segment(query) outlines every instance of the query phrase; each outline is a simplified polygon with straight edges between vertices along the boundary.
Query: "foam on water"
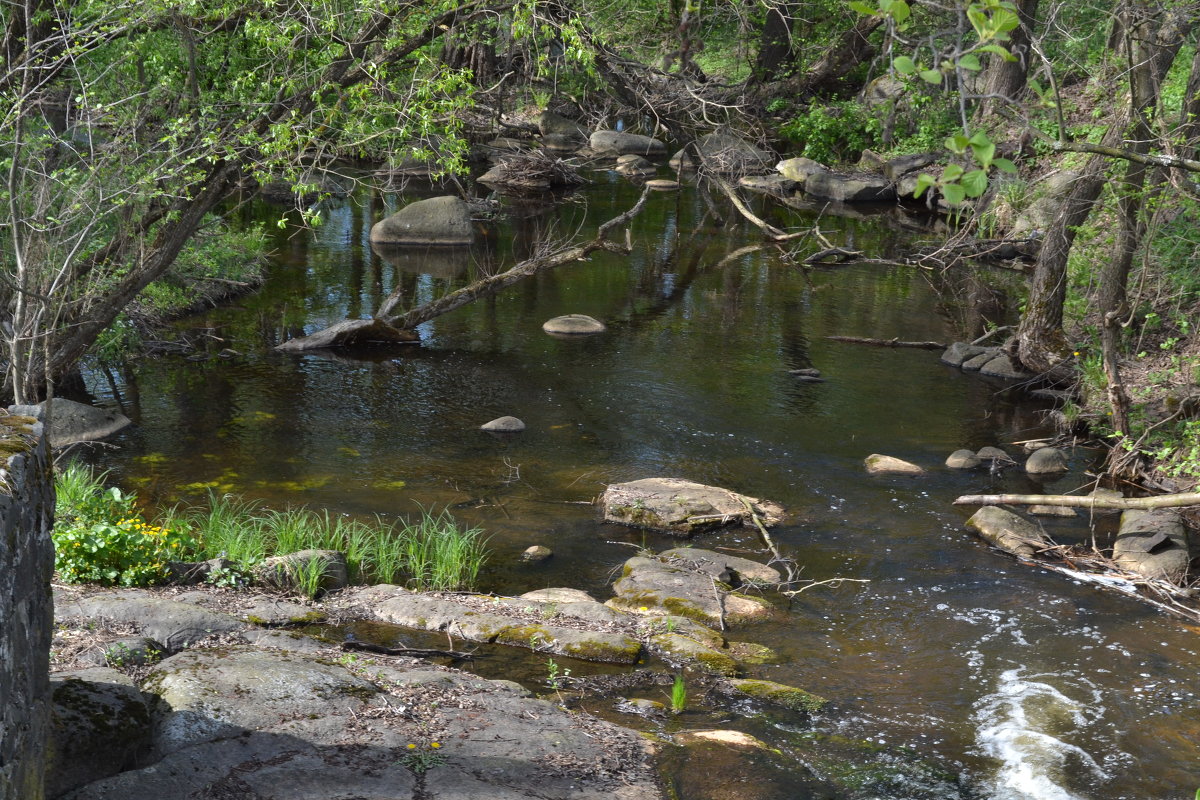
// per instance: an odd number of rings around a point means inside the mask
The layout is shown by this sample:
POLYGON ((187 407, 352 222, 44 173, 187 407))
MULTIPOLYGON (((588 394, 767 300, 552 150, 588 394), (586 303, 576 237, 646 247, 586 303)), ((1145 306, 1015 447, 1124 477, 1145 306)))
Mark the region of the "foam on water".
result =
POLYGON ((976 743, 981 754, 997 761, 995 773, 986 783, 992 800, 1085 800, 1067 787, 1082 777, 1103 781, 1109 777, 1092 756, 1066 739, 1090 725, 1088 707, 1072 699, 1050 684, 1023 674, 1023 667, 1004 671, 999 677, 996 691, 981 698, 975 705, 976 743))

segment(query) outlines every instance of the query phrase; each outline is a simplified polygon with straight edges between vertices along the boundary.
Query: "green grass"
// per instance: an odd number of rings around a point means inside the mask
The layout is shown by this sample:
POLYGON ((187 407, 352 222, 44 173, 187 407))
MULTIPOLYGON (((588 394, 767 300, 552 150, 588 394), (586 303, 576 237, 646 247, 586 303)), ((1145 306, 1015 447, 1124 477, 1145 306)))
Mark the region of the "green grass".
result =
MULTIPOLYGON (((346 555, 352 581, 360 583, 400 583, 416 591, 472 589, 488 554, 482 530, 461 526, 448 512, 422 512, 416 520, 390 523, 378 519, 372 523, 307 508, 267 509, 254 501, 213 493, 203 505, 167 509, 154 521, 159 528, 178 533, 188 551, 170 554, 179 560, 225 557, 245 570, 271 556, 312 549, 340 551, 346 555)), ((85 467, 71 466, 56 477, 57 515, 63 526, 76 521, 88 510, 110 497, 117 490, 104 488, 104 473, 98 474, 85 467)), ((306 592, 312 596, 320 582, 323 566, 300 582, 306 592)), ((120 495, 123 501, 119 515, 129 516, 137 501, 133 495, 120 495)))

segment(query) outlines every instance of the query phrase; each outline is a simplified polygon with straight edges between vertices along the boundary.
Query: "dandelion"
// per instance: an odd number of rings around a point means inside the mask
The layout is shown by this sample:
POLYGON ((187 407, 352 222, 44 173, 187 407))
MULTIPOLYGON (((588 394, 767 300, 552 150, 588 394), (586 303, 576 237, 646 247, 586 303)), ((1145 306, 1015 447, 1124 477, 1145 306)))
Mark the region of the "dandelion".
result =
POLYGON ((412 743, 407 744, 407 749, 412 750, 416 749, 417 745, 412 743))
POLYGON ((638 610, 640 611, 638 612, 646 612, 650 609, 646 606, 640 606, 638 610))
POLYGON ((437 749, 441 747, 440 743, 435 741, 430 743, 430 747, 434 749, 437 749))

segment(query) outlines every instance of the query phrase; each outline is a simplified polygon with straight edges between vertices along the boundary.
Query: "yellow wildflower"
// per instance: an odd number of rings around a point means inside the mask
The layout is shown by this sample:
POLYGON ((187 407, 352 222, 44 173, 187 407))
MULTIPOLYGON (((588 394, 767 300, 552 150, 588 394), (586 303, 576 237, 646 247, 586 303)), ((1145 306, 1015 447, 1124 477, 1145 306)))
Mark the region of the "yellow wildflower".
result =
POLYGON ((430 747, 436 749, 441 747, 441 743, 434 741, 436 742, 431 742, 430 747))
POLYGON ((407 744, 407 749, 411 750, 416 749, 417 745, 412 743, 407 744))

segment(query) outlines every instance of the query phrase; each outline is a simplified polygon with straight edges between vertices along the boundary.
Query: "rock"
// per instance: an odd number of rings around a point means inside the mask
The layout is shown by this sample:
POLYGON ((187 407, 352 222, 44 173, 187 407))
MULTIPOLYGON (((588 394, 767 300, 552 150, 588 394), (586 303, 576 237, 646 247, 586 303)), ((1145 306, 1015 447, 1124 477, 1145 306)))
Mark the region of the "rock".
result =
POLYGON ((1013 380, 1023 380, 1031 378, 1031 374, 1014 366, 1008 355, 1001 353, 984 363, 979 370, 982 375, 993 377, 998 377, 1013 380))
POLYGON ((337 591, 346 587, 349 582, 349 572, 346 557, 343 553, 330 550, 308 549, 265 559, 253 568, 255 578, 270 587, 284 591, 311 596, 337 591))
POLYGON ((173 561, 167 562, 170 583, 176 585, 197 585, 205 582, 211 574, 231 569, 236 566, 231 560, 220 557, 201 562, 181 562, 173 561))
POLYGON ((588 132, 580 123, 548 110, 542 112, 537 119, 538 129, 544 140, 546 136, 556 135, 581 145, 588 141, 588 132))
POLYGON ((676 735, 676 741, 681 744, 687 744, 691 742, 712 742, 740 749, 761 750, 770 750, 769 746, 763 741, 743 732, 734 730, 700 730, 698 731, 687 731, 676 735))
POLYGON ((665 155, 667 146, 660 141, 650 137, 630 133, 607 130, 593 132, 589 139, 589 146, 599 157, 614 157, 627 154, 634 154, 646 156, 654 156, 665 155))
MULTIPOLYGON (((103 409, 61 398, 53 399, 48 431, 50 443, 53 448, 60 448, 74 443, 101 440, 118 432, 131 425, 131 420, 117 411, 103 409)), ((11 414, 44 419, 45 402, 34 405, 15 405, 8 408, 11 414)))
POLYGON ((829 169, 823 165, 811 159, 801 157, 789 159, 779 162, 776 166, 776 170, 786 178, 794 182, 799 188, 803 188, 806 182, 810 177, 829 173, 829 169))
POLYGON ((917 465, 892 456, 877 454, 871 454, 864 461, 868 473, 874 475, 882 475, 887 474, 916 476, 925 474, 925 470, 917 465))
POLYGON ((481 430, 490 432, 509 433, 515 433, 524 431, 526 427, 525 423, 518 418, 511 416, 503 416, 485 423, 481 426, 481 430))
POLYGON ((475 239, 475 229, 467 203, 460 198, 452 196, 443 196, 417 201, 408 205, 374 225, 370 232, 370 241, 374 243, 441 245, 470 245, 475 239))
POLYGON ((775 586, 781 583, 783 579, 779 571, 769 566, 747 559, 698 548, 673 548, 660 553, 658 557, 685 564, 689 568, 702 572, 725 583, 729 583, 735 588, 743 584, 757 584, 775 586))
POLYGON ((735 659, 729 654, 710 647, 689 637, 676 633, 665 633, 652 636, 649 641, 650 647, 668 661, 685 662, 696 666, 708 673, 726 676, 738 675, 739 668, 735 659))
POLYGON ((894 201, 897 197, 895 186, 882 176, 869 174, 845 175, 825 172, 811 175, 804 181, 803 190, 807 195, 821 199, 845 203, 865 203, 894 201))
POLYGON ((103 591, 76 596, 67 591, 56 591, 54 601, 56 620, 69 620, 75 618, 106 618, 115 622, 137 625, 144 635, 163 644, 168 653, 173 653, 212 634, 233 633, 246 630, 249 626, 231 615, 209 610, 192 604, 168 599, 137 590, 103 591))
POLYGON ((156 663, 167 654, 165 646, 155 640, 145 637, 135 636, 133 637, 122 637, 105 642, 98 648, 89 654, 90 660, 98 666, 122 669, 156 663))
POLYGON ((1079 173, 1067 170, 1054 171, 1045 176, 1033 187, 1037 196, 1024 210, 1020 212, 1010 228, 1009 237, 1014 238, 1037 231, 1045 231, 1050 227, 1066 199, 1075 180, 1079 178, 1079 173))
POLYGON ((1138 510, 1126 510, 1122 515, 1119 529, 1113 548, 1113 558, 1117 565, 1148 579, 1158 579, 1180 584, 1186 579, 1190 558, 1188 539, 1181 516, 1177 509, 1157 509, 1152 511, 1138 510))
POLYGON ((331 348, 355 348, 369 346, 416 343, 420 341, 418 334, 414 331, 396 328, 381 320, 373 319, 345 320, 318 332, 290 340, 278 345, 275 349, 284 352, 303 352, 331 348))
POLYGON ((1040 550, 1052 545, 1039 526, 1010 512, 995 506, 986 506, 979 509, 966 523, 967 527, 998 548, 1022 558, 1031 558, 1040 550))
POLYGON ((886 163, 886 159, 882 156, 869 149, 863 149, 860 154, 860 158, 855 166, 857 170, 875 172, 882 172, 886 163))
POLYGON ((796 182, 782 175, 746 175, 739 179, 738 186, 746 190, 777 197, 789 197, 797 188, 796 182))
POLYGON ((888 73, 884 73, 870 82, 863 91, 863 100, 869 107, 873 108, 902 99, 907 95, 908 87, 905 82, 888 73))
POLYGON ((998 348, 985 348, 975 355, 963 360, 960 366, 964 371, 979 371, 987 364, 996 358, 999 354, 998 348))
POLYGON ((524 550, 521 557, 523 561, 538 563, 543 562, 552 557, 553 552, 550 548, 540 545, 533 545, 524 550))
POLYGON ((1035 451, 1026 459, 1025 468, 1028 474, 1049 474, 1067 471, 1069 465, 1066 454, 1061 450, 1051 447, 1047 447, 1035 451))
POLYGON ((826 699, 798 688, 766 680, 731 679, 725 683, 731 692, 743 695, 792 710, 813 713, 820 711, 828 703, 826 699))
POLYGON ((950 468, 955 469, 973 469, 977 467, 982 463, 980 458, 974 453, 967 449, 960 449, 953 452, 946 460, 945 465, 950 468))
POLYGON ((616 710, 623 713, 629 713, 647 717, 665 716, 666 706, 661 702, 640 698, 622 698, 616 705, 616 710))
POLYGON ((898 181, 905 176, 929 166, 937 160, 938 156, 930 153, 924 153, 897 157, 885 161, 882 167, 882 172, 885 178, 894 182, 898 181))
POLYGON ((627 613, 680 615, 710 626, 734 625, 767 620, 776 615, 774 607, 766 600, 730 591, 728 586, 703 573, 665 562, 657 558, 635 556, 624 563, 621 577, 612 585, 616 596, 605 603, 610 607, 627 613))
POLYGON ((495 602, 517 610, 527 605, 529 610, 523 618, 510 615, 490 614, 451 600, 410 593, 398 587, 374 586, 362 593, 375 617, 383 621, 420 630, 439 631, 452 631, 455 638, 481 642, 491 642, 526 648, 593 661, 628 664, 636 662, 642 649, 639 641, 623 633, 592 632, 551 624, 542 615, 543 607, 533 601, 495 602))
POLYGON ((609 485, 601 499, 605 521, 658 530, 688 536, 699 530, 738 524, 753 524, 751 510, 767 526, 776 524, 782 516, 783 509, 774 503, 742 495, 725 489, 674 478, 649 478, 641 480, 609 485))
POLYGON ((131 679, 114 669, 99 668, 50 675, 52 696, 50 736, 47 745, 46 797, 58 797, 71 790, 137 766, 151 752, 151 715, 147 700, 131 679))
POLYGON ((671 191, 680 189, 680 184, 678 181, 666 179, 652 179, 645 181, 644 186, 656 191, 671 191))
POLYGON ((657 167, 652 163, 640 155, 621 155, 617 160, 615 171, 624 176, 631 177, 640 177, 653 176, 657 171, 657 167))
POLYGON ((1041 516, 1074 517, 1078 515, 1074 508, 1065 506, 1043 505, 1032 505, 1027 508, 1029 514, 1041 516))
MULTIPOLYGON (((1101 487, 1093 490, 1088 495, 1100 500, 1111 500, 1122 499, 1124 496, 1122 492, 1115 490, 1101 487)), ((1113 515, 1121 513, 1121 509, 1096 507, 1088 510, 1089 514, 1093 516, 1106 515, 1113 515)))
POLYGON ((545 149, 551 153, 558 155, 569 155, 577 152, 582 149, 587 139, 581 140, 567 135, 551 133, 542 136, 542 144, 545 149))
POLYGON ((277 598, 256 598, 240 608, 238 614, 241 619, 253 625, 268 627, 278 627, 315 624, 327 620, 327 614, 321 609, 277 598))
POLYGON ((556 317, 546 321, 542 327, 545 332, 556 335, 573 336, 591 335, 605 332, 607 328, 605 324, 594 318, 583 314, 572 314, 556 317))
POLYGON ((501 598, 501 602, 533 612, 542 620, 554 620, 561 616, 606 625, 613 623, 623 623, 627 621, 626 616, 608 607, 579 590, 563 588, 549 588, 526 593, 517 598, 501 598))
POLYGON ((977 451, 976 456, 982 461, 1003 461, 1015 463, 1013 459, 1004 451, 998 448, 991 446, 986 446, 977 451))

